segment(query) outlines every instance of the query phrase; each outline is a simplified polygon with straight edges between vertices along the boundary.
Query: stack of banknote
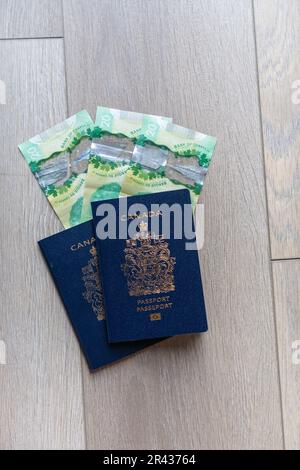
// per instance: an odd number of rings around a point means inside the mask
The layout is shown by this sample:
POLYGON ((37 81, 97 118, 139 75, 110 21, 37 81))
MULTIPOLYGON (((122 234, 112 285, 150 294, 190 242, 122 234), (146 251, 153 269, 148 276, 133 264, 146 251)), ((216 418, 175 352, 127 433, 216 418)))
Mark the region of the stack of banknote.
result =
POLYGON ((171 118, 109 108, 98 106, 95 123, 85 109, 53 127, 21 144, 19 148, 48 200, 65 228, 75 226, 92 218, 91 202, 131 195, 138 195, 183 188, 189 188, 192 204, 196 204, 209 166, 216 142, 215 138, 193 130, 174 124, 171 118))

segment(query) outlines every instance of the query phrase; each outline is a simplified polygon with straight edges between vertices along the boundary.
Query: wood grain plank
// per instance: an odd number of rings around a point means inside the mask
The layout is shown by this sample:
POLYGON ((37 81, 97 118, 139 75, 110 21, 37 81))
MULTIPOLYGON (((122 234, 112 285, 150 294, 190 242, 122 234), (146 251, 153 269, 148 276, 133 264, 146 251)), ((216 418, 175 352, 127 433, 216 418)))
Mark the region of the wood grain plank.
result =
POLYGON ((172 116, 176 122, 218 136, 218 146, 205 187, 206 221, 206 240, 201 259, 204 286, 209 320, 209 333, 200 336, 172 339, 125 361, 92 375, 84 367, 84 394, 88 448, 281 448, 283 444, 281 418, 279 380, 271 289, 266 212, 253 27, 252 5, 250 1, 237 2, 233 0, 192 2, 183 0, 162 1, 90 1, 88 11, 84 0, 64 2, 65 35, 69 106, 72 113, 85 106, 93 114, 97 104, 172 116), (74 49, 87 52, 74 55, 74 49), (78 30, 85 30, 85 35, 77 35, 78 30))
POLYGON ((66 116, 66 106, 63 51, 63 40, 0 41, 0 56, 5 74, 11 75, 11 81, 7 81, 9 90, 7 104, 1 107, 1 131, 2 135, 0 189, 1 212, 0 227, 1 242, 0 255, 1 302, 0 311, 0 339, 6 342, 7 365, 0 365, 0 449, 83 448, 84 444, 83 409, 80 352, 77 343, 38 247, 37 240, 57 232, 62 227, 27 167, 25 176, 18 173, 24 161, 17 148, 22 133, 31 136, 38 130, 42 130, 66 116))
POLYGON ((270 221, 271 255, 273 259, 292 258, 300 257, 300 118, 300 64, 299 60, 300 48, 300 2, 296 0, 255 0, 255 19, 257 38, 257 50, 263 131, 269 215, 270 221))
POLYGON ((52 126, 67 116, 66 105, 64 67, 63 39, 31 39, 29 40, 7 41, 0 41, 0 61, 3 66, 1 70, 1 80, 5 83, 6 95, 6 104, 0 105, 0 111, 1 133, 4 137, 1 143, 0 173, 10 175, 25 175, 30 177, 31 173, 25 160, 17 150, 19 144, 52 126))
POLYGON ((300 403, 299 389, 300 389, 300 326, 299 304, 300 292, 300 260, 290 260, 288 261, 279 261, 273 262, 274 292, 276 311, 277 330, 282 394, 283 414, 285 441, 287 449, 300 449, 300 417, 299 413, 300 403))
POLYGON ((63 36, 62 14, 61 0, 0 0, 0 39, 19 38, 55 37, 59 37, 63 36))

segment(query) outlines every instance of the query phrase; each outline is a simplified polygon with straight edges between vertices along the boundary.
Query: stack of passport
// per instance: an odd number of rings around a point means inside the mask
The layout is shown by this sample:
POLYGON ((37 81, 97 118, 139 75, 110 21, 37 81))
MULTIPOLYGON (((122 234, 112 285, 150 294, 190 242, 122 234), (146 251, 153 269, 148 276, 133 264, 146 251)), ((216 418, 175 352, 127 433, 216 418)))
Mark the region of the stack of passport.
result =
POLYGON ((187 220, 194 222, 189 189, 176 190, 117 198, 91 203, 93 219, 39 241, 39 245, 46 261, 89 366, 93 370, 118 360, 171 336, 207 331, 207 323, 198 255, 197 250, 187 248, 192 241, 186 229, 187 220), (169 212, 167 223, 164 208, 176 208, 169 212), (154 224, 157 231, 151 230, 154 224))

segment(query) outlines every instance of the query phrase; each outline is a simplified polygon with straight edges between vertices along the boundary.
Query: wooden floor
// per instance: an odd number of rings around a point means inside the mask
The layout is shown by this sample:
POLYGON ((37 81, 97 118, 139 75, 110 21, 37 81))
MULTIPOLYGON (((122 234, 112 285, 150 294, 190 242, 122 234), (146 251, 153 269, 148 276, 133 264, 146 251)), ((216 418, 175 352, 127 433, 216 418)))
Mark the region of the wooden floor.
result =
POLYGON ((50 0, 0 0, 0 84, 7 94, 0 104, 1 283, 0 344, 6 347, 6 364, 0 365, 0 448, 120 449, 213 449, 300 449, 300 365, 294 364, 296 342, 300 338, 300 2, 296 0, 50 0), (17 148, 18 144, 83 108, 87 108, 93 116, 97 104, 149 113, 173 116, 175 122, 216 136, 218 143, 204 191, 206 222, 204 248, 200 256, 210 329, 205 335, 171 339, 129 359, 94 374, 90 374, 37 246, 37 240, 62 229, 17 148))

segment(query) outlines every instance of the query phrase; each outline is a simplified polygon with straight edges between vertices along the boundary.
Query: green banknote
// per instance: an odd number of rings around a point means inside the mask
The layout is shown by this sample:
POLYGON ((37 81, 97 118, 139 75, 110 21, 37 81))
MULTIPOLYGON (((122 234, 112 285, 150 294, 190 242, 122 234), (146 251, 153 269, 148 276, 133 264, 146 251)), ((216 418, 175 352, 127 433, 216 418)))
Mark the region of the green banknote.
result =
POLYGON ((84 189, 90 151, 90 146, 95 130, 93 121, 86 110, 82 110, 59 124, 21 144, 19 148, 47 198, 65 228, 73 226, 83 221, 82 213, 84 189))
MULTIPOLYGON (((91 145, 91 152, 85 184, 83 207, 83 219, 88 220, 92 218, 90 202, 114 198, 127 195, 122 189, 126 175, 130 167, 135 144, 141 132, 145 114, 138 113, 103 107, 98 107, 96 115, 95 128, 94 132, 95 136, 91 145)), ((162 128, 171 122, 171 118, 151 116, 152 120, 162 128)))
POLYGON ((184 187, 190 189, 192 204, 196 204, 204 182, 215 146, 216 142, 215 138, 190 129, 179 126, 171 122, 164 126, 150 116, 145 116, 143 120, 142 129, 137 139, 130 164, 122 183, 121 192, 130 195, 170 190, 184 187))

